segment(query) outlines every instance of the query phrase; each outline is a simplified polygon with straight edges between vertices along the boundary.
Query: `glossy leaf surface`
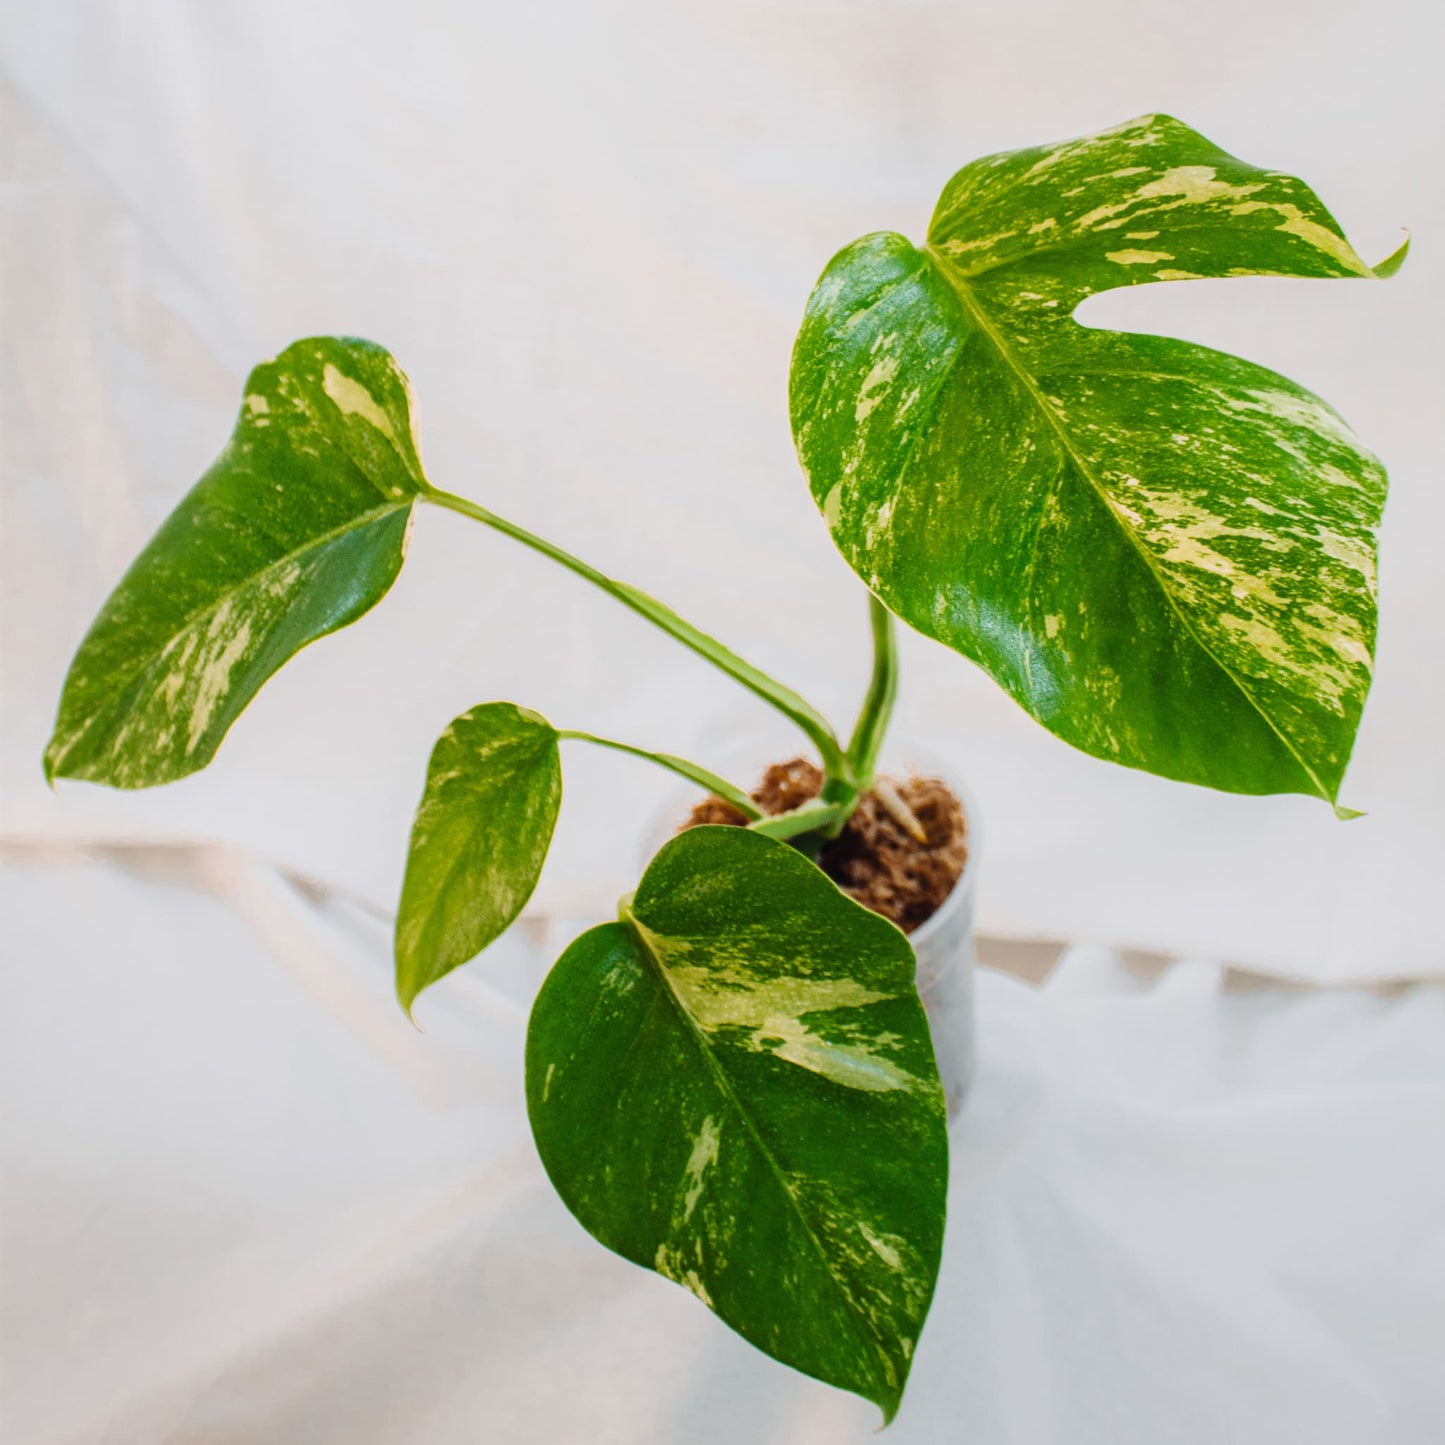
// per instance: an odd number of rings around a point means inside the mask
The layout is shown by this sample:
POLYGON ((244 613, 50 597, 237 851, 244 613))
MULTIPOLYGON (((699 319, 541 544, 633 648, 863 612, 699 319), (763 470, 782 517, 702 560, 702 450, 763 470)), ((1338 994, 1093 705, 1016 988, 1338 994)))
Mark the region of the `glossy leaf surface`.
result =
POLYGON ((236 429, 222 454, 157 532, 113 592, 83 641, 68 675, 45 761, 47 775, 83 778, 125 788, 147 787, 184 777, 208 764, 233 721, 275 671, 304 645, 353 621, 384 596, 403 562, 412 505, 426 484, 414 441, 410 385, 391 355, 373 343, 347 338, 313 338, 295 344, 250 374, 236 429))
POLYGON ((836 256, 814 290, 795 349, 791 386, 794 435, 813 493, 845 558, 894 613, 980 664, 1052 732, 1092 754, 1175 778, 1242 792, 1298 791, 1335 799, 1370 682, 1375 623, 1375 534, 1386 489, 1383 469, 1328 405, 1282 376, 1220 352, 1162 337, 1085 329, 1071 315, 1086 296, 1115 287, 1213 276, 1369 277, 1393 271, 1404 249, 1372 272, 1302 181, 1240 162, 1170 117, 1150 116, 1083 140, 989 157, 964 168, 944 189, 922 249, 892 232, 866 236, 836 256))
POLYGON ((787 845, 739 828, 700 826, 668 842, 651 863, 623 920, 592 929, 565 951, 539 993, 528 1030, 528 1107, 541 1157, 562 1198, 584 1226, 611 1249, 684 1285, 747 1339, 783 1362, 877 1402, 889 1418, 896 1410, 935 1283, 943 1233, 947 1164, 945 1110, 924 1013, 914 986, 915 956, 901 932, 841 894, 822 873, 787 845))
POLYGON ((561 772, 557 731, 539 714, 504 701, 476 707, 453 721, 439 739, 431 755, 423 797, 414 822, 395 933, 396 986, 399 999, 408 1012, 420 991, 475 956, 510 926, 534 891, 551 841, 561 801, 561 772))

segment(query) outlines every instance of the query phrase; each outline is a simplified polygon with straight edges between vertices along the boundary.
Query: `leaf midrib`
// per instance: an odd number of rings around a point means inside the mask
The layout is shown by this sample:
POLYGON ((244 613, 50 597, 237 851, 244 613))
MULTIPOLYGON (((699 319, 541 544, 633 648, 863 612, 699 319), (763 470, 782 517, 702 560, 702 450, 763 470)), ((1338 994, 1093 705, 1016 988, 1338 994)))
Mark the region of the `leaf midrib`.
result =
POLYGON ((73 736, 57 759, 60 765, 83 741, 97 722, 129 706, 135 694, 155 672, 176 640, 192 630, 199 621, 210 618, 226 604, 287 564, 324 548, 337 539, 412 505, 417 498, 409 495, 404 501, 391 503, 357 515, 346 522, 273 559, 262 568, 249 574, 241 583, 188 614, 169 634, 163 646, 124 685, 124 691, 106 708, 94 712, 73 736))
POLYGON ((829 1276, 855 1317, 863 1322, 885 1367, 885 1377, 896 1374, 896 1366, 884 1347, 884 1337, 869 1315, 854 1298, 846 1281, 839 1275, 779 1162, 756 1128, 730 1077, 717 1059, 702 1030, 674 988, 665 963, 651 940, 659 938, 639 920, 629 906, 624 919, 632 928, 643 950, 661 981, 665 992, 712 1073, 719 1088, 728 1099, 782 1189, 829 1276))
MULTIPOLYGON (((991 343, 1006 366, 1012 372, 1054 434, 1070 463, 1096 494, 1107 513, 1147 567, 1160 592, 1191 639, 1231 683, 1262 720, 1317 789, 1320 797, 1331 798, 1320 778, 1234 670, 1216 654, 1191 622, 1150 552, 1110 504, 1109 495, 1075 445, 1071 435, 1052 404, 988 314, 963 273, 952 266, 930 243, 926 251, 981 334, 991 343)), ((1030 556, 1030 571, 1037 551, 1037 530, 1030 556)))

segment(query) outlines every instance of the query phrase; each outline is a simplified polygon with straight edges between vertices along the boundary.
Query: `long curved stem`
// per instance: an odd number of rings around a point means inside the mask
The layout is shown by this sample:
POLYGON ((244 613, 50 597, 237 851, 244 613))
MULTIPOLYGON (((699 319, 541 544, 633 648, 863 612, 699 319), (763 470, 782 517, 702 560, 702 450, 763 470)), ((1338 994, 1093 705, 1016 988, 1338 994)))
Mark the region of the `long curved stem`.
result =
POLYGON ((728 802, 751 821, 761 820, 764 816, 762 811, 745 792, 731 783, 701 766, 674 755, 649 751, 635 746, 577 730, 558 730, 557 736, 561 739, 579 740, 644 759, 684 777, 728 802))
POLYGON ((430 487, 423 495, 425 500, 476 520, 552 559, 598 587, 719 668, 800 726, 819 751, 828 778, 847 779, 850 768, 842 747, 827 720, 798 694, 781 684, 678 616, 666 605, 630 585, 611 578, 565 550, 465 498, 430 487))
POLYGON ((878 756, 891 719, 897 693, 899 668, 893 617, 878 599, 870 594, 870 619, 873 643, 873 670, 848 748, 847 759, 857 786, 864 792, 871 786, 878 756))

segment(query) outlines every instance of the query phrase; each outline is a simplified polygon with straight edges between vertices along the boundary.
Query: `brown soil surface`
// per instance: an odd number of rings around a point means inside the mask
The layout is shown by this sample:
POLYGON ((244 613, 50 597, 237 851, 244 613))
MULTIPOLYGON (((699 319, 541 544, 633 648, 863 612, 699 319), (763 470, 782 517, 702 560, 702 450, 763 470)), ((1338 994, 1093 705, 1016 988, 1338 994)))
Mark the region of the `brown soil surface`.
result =
MULTIPOLYGON (((913 932, 935 912, 957 883, 967 857, 966 824, 960 802, 940 779, 912 776, 905 778, 880 778, 874 790, 865 794, 839 837, 823 845, 817 860, 824 872, 858 902, 890 919, 905 932, 913 932), (907 825, 909 811, 927 839, 919 842, 907 825), (906 807, 890 805, 889 792, 906 807)), ((802 757, 769 766, 751 797, 767 815, 791 810, 820 793, 824 779, 821 770, 802 757)), ((679 831, 702 824, 746 825, 746 817, 725 801, 712 795, 696 805, 679 831)))

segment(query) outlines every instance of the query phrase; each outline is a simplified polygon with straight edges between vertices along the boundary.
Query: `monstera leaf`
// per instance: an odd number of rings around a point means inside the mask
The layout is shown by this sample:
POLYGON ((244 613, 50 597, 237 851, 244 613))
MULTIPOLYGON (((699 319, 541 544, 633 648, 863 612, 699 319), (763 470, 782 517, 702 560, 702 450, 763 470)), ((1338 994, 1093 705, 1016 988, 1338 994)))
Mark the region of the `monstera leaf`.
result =
POLYGON ((385 595, 404 559, 411 509, 426 485, 413 434, 411 391, 405 376, 385 349, 357 339, 315 338, 298 342, 251 373, 235 431, 221 456, 170 516, 115 589, 82 643, 65 683, 56 726, 45 755, 46 775, 82 778, 126 788, 146 787, 184 777, 208 764, 233 721, 270 676, 304 645, 353 621, 385 595))
POLYGON ((1302 181, 1239 162, 1178 121, 1153 115, 1083 140, 989 157, 967 166, 944 189, 922 248, 891 232, 863 237, 833 259, 813 292, 795 350, 791 386, 794 437, 814 495, 844 556, 891 611, 985 667, 1043 725, 1086 752, 1175 778, 1246 793, 1294 791, 1335 799, 1369 685, 1375 625, 1375 533, 1385 493, 1385 472, 1328 405, 1283 377, 1240 359, 1169 338, 1085 329, 1071 315, 1084 297, 1116 286, 1251 274, 1327 277, 1385 276, 1403 260, 1404 248, 1372 272, 1302 181))
POLYGON ((786 1364, 875 1401, 892 1418, 934 1288, 941 1250, 947 1168, 945 1110, 908 942, 895 927, 841 894, 820 871, 787 845, 740 828, 701 827, 674 838, 654 858, 621 922, 601 925, 580 937, 557 962, 534 1004, 527 1044, 527 1103, 541 1157, 562 1198, 583 1225, 609 1248, 684 1285, 743 1336, 786 1364))
POLYGON ((509 927, 534 891, 550 844, 561 801, 559 735, 543 716, 510 703, 496 702, 475 708, 455 719, 437 741, 430 760, 423 798, 415 819, 395 931, 396 986, 399 999, 408 1013, 421 990, 475 956, 509 927))

